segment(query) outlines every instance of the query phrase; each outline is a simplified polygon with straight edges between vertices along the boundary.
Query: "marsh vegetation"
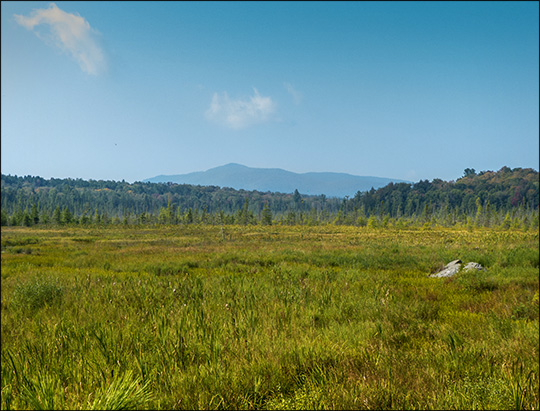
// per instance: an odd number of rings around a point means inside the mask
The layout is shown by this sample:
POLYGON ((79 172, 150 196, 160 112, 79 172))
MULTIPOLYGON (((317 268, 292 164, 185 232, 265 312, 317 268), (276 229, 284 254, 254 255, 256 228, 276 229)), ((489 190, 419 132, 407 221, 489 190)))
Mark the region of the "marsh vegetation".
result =
POLYGON ((337 226, 241 226, 179 225, 153 227, 112 225, 107 227, 2 227, 1 360, 1 409, 428 409, 539 409, 539 267, 538 230, 472 228, 380 228, 337 226), (427 278, 449 261, 456 259, 480 262, 487 271, 459 274, 449 278, 427 278))

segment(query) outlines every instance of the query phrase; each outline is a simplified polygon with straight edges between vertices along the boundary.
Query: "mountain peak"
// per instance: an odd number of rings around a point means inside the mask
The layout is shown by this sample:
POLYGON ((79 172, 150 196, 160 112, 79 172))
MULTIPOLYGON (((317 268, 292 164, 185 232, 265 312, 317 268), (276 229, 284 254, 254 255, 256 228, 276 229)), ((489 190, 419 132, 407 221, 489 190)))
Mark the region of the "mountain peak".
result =
POLYGON ((250 168, 246 166, 238 163, 229 163, 227 164, 210 169, 210 170, 214 169, 233 168, 243 168, 245 169, 250 168))

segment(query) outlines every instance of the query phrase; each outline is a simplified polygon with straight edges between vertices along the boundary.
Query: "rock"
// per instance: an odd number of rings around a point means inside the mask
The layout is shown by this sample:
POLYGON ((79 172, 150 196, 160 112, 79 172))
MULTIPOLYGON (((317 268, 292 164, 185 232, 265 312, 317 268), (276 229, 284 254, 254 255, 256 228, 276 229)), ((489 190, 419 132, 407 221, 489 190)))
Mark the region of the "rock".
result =
POLYGON ((458 272, 460 270, 462 261, 458 259, 450 262, 440 271, 436 273, 429 276, 430 277, 438 278, 441 277, 447 277, 452 276, 458 272))
MULTIPOLYGON (((429 275, 428 277, 434 278, 449 277, 454 275, 459 272, 462 266, 462 261, 458 259, 450 262, 440 271, 436 273, 429 275)), ((481 264, 474 262, 469 262, 463 267, 463 271, 484 270, 485 272, 485 268, 481 264)))
POLYGON ((458 260, 454 260, 448 263, 445 267, 445 268, 459 265, 463 262, 461 260, 457 259, 458 260))
POLYGON ((464 271, 481 270, 485 271, 485 269, 481 264, 473 262, 470 262, 466 264, 463 269, 464 271))

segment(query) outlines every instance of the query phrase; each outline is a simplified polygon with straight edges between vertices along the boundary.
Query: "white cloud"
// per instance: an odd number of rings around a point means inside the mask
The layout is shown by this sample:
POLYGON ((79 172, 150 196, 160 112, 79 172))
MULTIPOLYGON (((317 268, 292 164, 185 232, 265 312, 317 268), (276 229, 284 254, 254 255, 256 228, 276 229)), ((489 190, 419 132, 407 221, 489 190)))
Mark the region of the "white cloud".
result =
POLYGON ((293 97, 294 101, 296 104, 300 104, 301 101, 303 97, 302 93, 301 93, 294 88, 290 83, 287 82, 283 82, 284 86, 289 94, 293 97))
POLYGON ((218 93, 214 93, 210 107, 206 112, 206 116, 208 119, 227 126, 234 129, 241 129, 255 124, 264 122, 270 119, 275 110, 275 104, 270 97, 262 97, 254 87, 254 95, 247 100, 236 99, 236 100, 230 99, 227 93, 223 93, 220 97, 218 93))
POLYGON ((106 63, 104 54, 96 40, 97 33, 84 18, 78 15, 67 13, 57 7, 55 3, 51 3, 48 9, 37 9, 33 10, 30 16, 14 15, 17 23, 29 30, 32 30, 41 39, 47 43, 51 43, 60 49, 70 54, 77 62, 83 71, 92 75, 97 75, 105 69, 106 63), (50 29, 43 32, 38 31, 38 26, 45 25, 50 29))

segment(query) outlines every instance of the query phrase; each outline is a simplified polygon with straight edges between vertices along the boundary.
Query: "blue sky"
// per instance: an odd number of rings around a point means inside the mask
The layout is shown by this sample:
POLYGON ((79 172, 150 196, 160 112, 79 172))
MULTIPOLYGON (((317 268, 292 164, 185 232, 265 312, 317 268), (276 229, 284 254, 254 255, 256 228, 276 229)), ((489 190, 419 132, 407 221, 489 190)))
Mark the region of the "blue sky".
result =
POLYGON ((504 166, 539 169, 539 2, 54 2, 1 2, 1 170, 3 174, 136 182, 160 174, 180 174, 204 170, 233 162, 253 167, 280 168, 295 172, 326 171, 412 180, 433 179, 455 180, 463 175, 463 169, 497 170, 504 166))

